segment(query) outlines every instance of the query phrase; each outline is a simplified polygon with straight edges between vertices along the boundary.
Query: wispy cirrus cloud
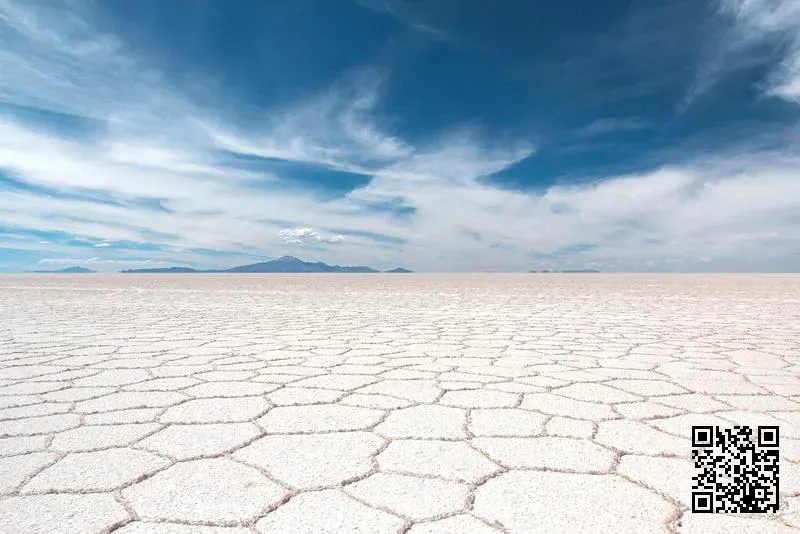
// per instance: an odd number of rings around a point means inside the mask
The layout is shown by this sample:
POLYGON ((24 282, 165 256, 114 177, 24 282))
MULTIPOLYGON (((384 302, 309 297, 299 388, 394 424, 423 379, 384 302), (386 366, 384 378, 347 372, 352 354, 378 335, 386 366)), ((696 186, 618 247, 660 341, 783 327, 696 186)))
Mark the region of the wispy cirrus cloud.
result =
POLYGON ((800 3, 794 0, 720 0, 720 11, 733 21, 736 41, 733 46, 747 48, 771 43, 779 48, 781 60, 772 69, 764 85, 766 94, 800 103, 800 3))
POLYGON ((414 31, 420 33, 438 41, 449 43, 457 42, 452 33, 436 26, 427 19, 423 10, 426 4, 417 0, 353 0, 357 4, 366 8, 392 17, 405 26, 414 31))
POLYGON ((717 27, 711 33, 715 39, 706 58, 702 63, 684 99, 679 107, 679 112, 683 111, 698 98, 709 91, 726 76, 733 71, 760 65, 766 68, 767 76, 758 82, 761 90, 765 95, 783 99, 787 101, 800 103, 800 4, 794 0, 715 0, 717 27))
POLYGON ((378 69, 364 67, 349 73, 338 83, 314 96, 271 114, 263 131, 238 131, 228 126, 209 126, 210 137, 216 145, 232 152, 299 162, 310 162, 327 165, 334 169, 363 172, 387 162, 395 161, 413 154, 414 148, 401 139, 383 131, 377 123, 374 113, 386 75, 378 69))
POLYGON ((653 127, 648 121, 638 118, 624 117, 626 118, 604 118, 598 119, 577 130, 576 135, 579 137, 595 137, 615 133, 641 131, 653 127))

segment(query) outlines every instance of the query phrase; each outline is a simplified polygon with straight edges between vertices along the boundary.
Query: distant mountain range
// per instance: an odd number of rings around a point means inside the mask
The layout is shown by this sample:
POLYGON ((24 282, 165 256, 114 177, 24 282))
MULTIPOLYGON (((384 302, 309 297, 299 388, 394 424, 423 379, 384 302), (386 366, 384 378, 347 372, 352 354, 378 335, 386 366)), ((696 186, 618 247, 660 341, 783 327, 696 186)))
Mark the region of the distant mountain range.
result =
MULTIPOLYGON (((185 267, 156 268, 123 270, 122 273, 132 273, 136 274, 159 273, 377 273, 381 271, 366 266, 346 266, 330 265, 320 262, 306 262, 291 256, 285 256, 275 260, 239 266, 223 270, 201 270, 185 267)), ((385 273, 409 273, 413 272, 399 267, 385 273)))
POLYGON ((77 266, 72 266, 56 270, 41 270, 29 271, 33 273, 62 274, 72 274, 93 273, 97 272, 83 267, 77 266))
MULTIPOLYGON (((195 273, 379 273, 379 272, 400 274, 405 273, 413 273, 413 271, 400 267, 385 271, 381 271, 365 266, 346 266, 330 265, 320 262, 307 262, 291 256, 284 256, 275 260, 233 267, 225 270, 201 270, 188 267, 171 267, 140 269, 132 269, 120 271, 122 273, 146 274, 195 273)), ((42 270, 28 271, 32 273, 67 274, 95 273, 95 271, 81 266, 72 266, 56 270, 42 270)), ((593 269, 582 269, 580 270, 554 270, 528 271, 532 273, 597 273, 601 272, 593 269)))

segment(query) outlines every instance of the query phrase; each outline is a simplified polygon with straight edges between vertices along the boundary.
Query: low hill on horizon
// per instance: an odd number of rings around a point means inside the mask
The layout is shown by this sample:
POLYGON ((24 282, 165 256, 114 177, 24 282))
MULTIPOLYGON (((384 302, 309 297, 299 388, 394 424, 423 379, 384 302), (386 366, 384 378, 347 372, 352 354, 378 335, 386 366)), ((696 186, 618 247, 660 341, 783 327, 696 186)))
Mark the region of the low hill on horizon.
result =
POLYGON ((533 270, 529 271, 529 273, 557 273, 568 274, 573 273, 571 274, 586 273, 600 273, 600 271, 593 269, 577 269, 575 270, 564 270, 560 271, 556 270, 543 270, 539 271, 533 270))
POLYGON ((98 272, 84 267, 76 266, 71 266, 56 270, 40 270, 28 271, 32 273, 43 274, 75 274, 94 273, 98 272))
MULTIPOLYGON (((292 256, 284 256, 275 260, 233 267, 228 269, 220 270, 200 270, 188 267, 173 267, 123 270, 122 273, 144 274, 171 273, 377 273, 381 271, 365 266, 349 266, 329 265, 322 262, 306 262, 292 256)), ((399 267, 385 272, 398 273, 408 273, 413 272, 399 267)))
POLYGON ((218 272, 216 271, 200 271, 192 268, 186 267, 168 267, 166 268, 157 268, 135 269, 123 270, 119 272, 124 273, 188 273, 211 272, 218 272))

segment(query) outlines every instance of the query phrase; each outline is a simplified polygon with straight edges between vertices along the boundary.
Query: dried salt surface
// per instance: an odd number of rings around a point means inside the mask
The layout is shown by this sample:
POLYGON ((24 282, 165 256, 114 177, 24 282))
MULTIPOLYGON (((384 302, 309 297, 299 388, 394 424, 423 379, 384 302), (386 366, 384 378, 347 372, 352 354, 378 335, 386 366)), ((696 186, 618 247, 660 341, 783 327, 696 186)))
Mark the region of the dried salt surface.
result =
POLYGON ((530 532, 534 531, 639 532, 787 532, 799 528, 800 430, 800 276, 783 275, 336 275, 0 276, 0 532, 138 533, 353 532, 530 532), (689 427, 704 424, 779 424, 786 439, 781 464, 783 509, 780 514, 725 517, 689 513, 692 469, 689 427))

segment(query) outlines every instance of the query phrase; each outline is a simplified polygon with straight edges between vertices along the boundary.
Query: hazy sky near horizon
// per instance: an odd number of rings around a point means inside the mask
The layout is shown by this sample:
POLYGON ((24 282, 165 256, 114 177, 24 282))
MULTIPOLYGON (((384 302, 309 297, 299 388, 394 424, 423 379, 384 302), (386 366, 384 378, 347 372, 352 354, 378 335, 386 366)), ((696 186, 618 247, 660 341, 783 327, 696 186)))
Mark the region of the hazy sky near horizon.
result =
POLYGON ((0 272, 80 265, 102 271, 175 265, 214 269, 292 255, 308 261, 427 271, 499 271, 594 268, 603 271, 800 271, 800 0, 626 0, 553 2, 458 0, 206 0, 28 1, 0 0, 0 272))

